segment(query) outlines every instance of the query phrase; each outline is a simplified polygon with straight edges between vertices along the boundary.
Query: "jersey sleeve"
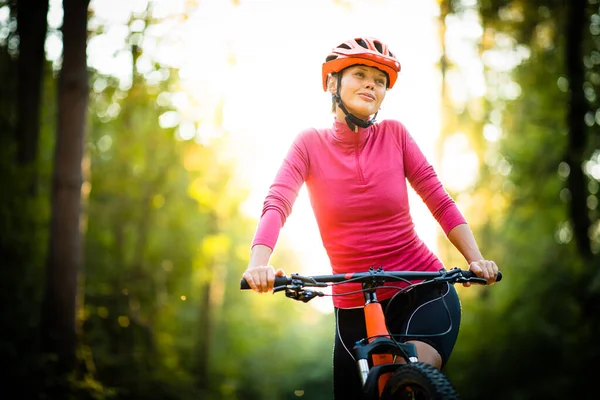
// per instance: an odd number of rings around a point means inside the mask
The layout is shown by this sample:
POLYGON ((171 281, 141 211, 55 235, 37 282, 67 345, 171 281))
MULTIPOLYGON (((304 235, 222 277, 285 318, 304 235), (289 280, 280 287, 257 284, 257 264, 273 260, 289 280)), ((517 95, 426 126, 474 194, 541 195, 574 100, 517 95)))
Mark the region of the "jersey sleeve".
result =
POLYGON ((466 220, 456 205, 454 201, 446 191, 440 181, 436 172, 408 131, 403 125, 401 131, 403 151, 405 174, 411 186, 424 202, 446 235, 456 226, 461 224, 465 224, 466 220))
POLYGON ((259 244, 267 246, 274 250, 280 231, 291 212, 299 192, 307 177, 309 169, 309 159, 306 138, 309 132, 303 132, 296 137, 284 159, 269 190, 264 202, 262 212, 252 244, 252 246, 259 244))

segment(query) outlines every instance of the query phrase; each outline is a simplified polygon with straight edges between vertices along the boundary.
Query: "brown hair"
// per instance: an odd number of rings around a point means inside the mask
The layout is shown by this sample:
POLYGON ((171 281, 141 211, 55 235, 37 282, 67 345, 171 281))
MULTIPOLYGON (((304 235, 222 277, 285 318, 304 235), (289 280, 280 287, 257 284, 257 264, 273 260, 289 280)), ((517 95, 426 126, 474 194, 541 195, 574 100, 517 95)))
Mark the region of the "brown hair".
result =
MULTIPOLYGON (((336 113, 337 105, 334 95, 332 93, 332 96, 331 113, 335 114, 336 113)), ((331 79, 336 79, 337 81, 337 75, 342 73, 343 71, 338 72, 340 73, 333 73, 329 75, 328 80, 331 79)))

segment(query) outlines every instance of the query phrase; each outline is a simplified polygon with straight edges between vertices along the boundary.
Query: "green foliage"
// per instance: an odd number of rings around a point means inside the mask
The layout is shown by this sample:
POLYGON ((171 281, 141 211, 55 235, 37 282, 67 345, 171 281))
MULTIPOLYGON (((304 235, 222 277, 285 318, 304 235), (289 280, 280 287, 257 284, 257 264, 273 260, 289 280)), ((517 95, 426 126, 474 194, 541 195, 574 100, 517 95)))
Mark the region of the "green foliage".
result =
MULTIPOLYGON (((331 317, 278 296, 270 298, 239 290, 239 279, 248 262, 249 246, 256 221, 242 216, 238 208, 247 195, 232 179, 234 165, 223 156, 227 151, 227 133, 210 143, 181 139, 178 126, 161 127, 159 116, 178 111, 165 99, 180 88, 176 70, 155 64, 160 79, 147 80, 136 72, 131 88, 122 88, 118 79, 91 71, 88 133, 83 169, 85 180, 82 188, 84 243, 84 261, 80 288, 78 368, 67 376, 55 377, 50 373, 58 360, 54 354, 41 355, 37 346, 40 299, 49 220, 49 204, 56 119, 56 81, 49 64, 44 81, 40 150, 34 172, 14 164, 15 85, 5 85, 0 93, 2 133, 0 137, 0 168, 5 195, 0 196, 0 211, 3 309, 0 354, 10 370, 3 378, 24 398, 52 398, 56 393, 42 389, 51 387, 64 398, 89 399, 198 399, 297 398, 303 392, 308 398, 330 398, 330 378, 332 326, 331 317)), ((16 52, 13 45, 10 56, 2 46, 2 82, 16 82, 16 69, 7 68, 16 52)), ((292 257, 283 249, 279 257, 292 257)))
MULTIPOLYGON (((159 128, 159 116, 173 110, 170 105, 159 105, 158 97, 176 87, 177 75, 172 69, 169 79, 154 86, 137 76, 128 92, 121 92, 115 79, 95 74, 93 80, 101 79, 103 90, 92 94, 91 109, 92 118, 89 142, 89 181, 84 184, 84 192, 89 191, 86 207, 87 225, 85 249, 85 291, 83 311, 83 344, 91 351, 89 364, 94 376, 119 399, 190 399, 199 397, 209 399, 296 398, 295 390, 303 390, 313 398, 329 398, 330 380, 332 321, 309 306, 293 304, 282 295, 270 299, 239 290, 239 279, 248 262, 249 248, 255 222, 242 216, 238 208, 246 195, 232 180, 233 166, 223 160, 227 136, 208 145, 177 139, 177 127, 159 128)), ((279 250, 280 257, 285 257, 286 250, 279 250)))
POLYGON ((94 116, 89 143, 90 164, 89 199, 87 207, 88 225, 86 238, 84 336, 93 353, 99 379, 117 390, 118 398, 180 398, 191 380, 189 373, 180 364, 179 358, 191 351, 194 343, 187 340, 176 340, 188 330, 194 331, 195 293, 199 288, 190 277, 205 272, 206 265, 195 265, 198 244, 202 237, 214 232, 212 204, 204 208, 187 193, 194 179, 203 179, 202 172, 186 171, 185 156, 200 150, 196 144, 175 140, 174 128, 164 129, 158 127, 158 116, 169 109, 157 105, 156 97, 169 83, 154 89, 138 79, 127 93, 121 93, 114 82, 103 91, 95 95, 92 108, 94 116))
MULTIPOLYGON (((562 3, 483 2, 481 11, 489 34, 509 35, 514 41, 512 46, 526 46, 531 55, 508 76, 520 86, 521 95, 515 100, 496 98, 490 99, 490 109, 501 113, 503 134, 494 157, 489 157, 481 172, 479 184, 473 193, 483 204, 487 199, 500 197, 502 206, 495 209, 477 232, 481 246, 505 273, 503 282, 477 291, 475 296, 465 296, 465 317, 460 339, 447 371, 465 399, 517 399, 579 397, 594 387, 590 377, 598 356, 592 332, 598 332, 599 323, 597 309, 598 290, 593 288, 589 281, 599 272, 594 264, 586 263, 574 246, 568 207, 569 195, 565 188, 564 155, 566 151, 569 127, 566 123, 567 97, 561 82, 564 71, 564 36, 560 33, 566 13, 562 3)), ((592 207, 589 214, 595 219, 596 212, 592 207)))
MULTIPOLYGON (((43 266, 47 239, 47 224, 49 216, 49 187, 40 181, 39 177, 49 176, 51 169, 50 164, 43 154, 39 155, 37 163, 26 166, 16 163, 16 143, 15 139, 16 117, 16 109, 15 105, 17 73, 16 60, 12 59, 4 46, 0 45, 0 81, 13 83, 4 85, 0 91, 0 156, 0 174, 2 186, 0 198, 0 300, 3 305, 0 315, 0 356, 6 365, 11 365, 3 378, 26 397, 36 391, 39 386, 37 381, 31 381, 31 376, 39 371, 37 356, 38 327, 41 287, 43 283, 43 266)), ((52 98, 56 93, 48 67, 45 73, 44 103, 51 105, 42 109, 41 117, 43 121, 55 121, 55 113, 52 98)), ((40 139, 45 142, 51 141, 52 129, 47 124, 40 134, 40 139)))
MULTIPOLYGON (((176 70, 155 64, 155 70, 163 79, 149 81, 136 72, 131 88, 122 88, 116 78, 92 72, 83 193, 85 217, 85 252, 81 286, 79 368, 68 380, 73 397, 84 399, 260 399, 331 398, 331 359, 334 317, 285 298, 239 290, 239 279, 246 266, 255 222, 238 211, 247 194, 233 180, 234 165, 223 156, 227 151, 227 131, 210 143, 181 139, 179 125, 161 126, 159 116, 178 111, 166 99, 180 87, 176 70)), ((564 8, 566 2, 483 1, 477 5, 485 28, 480 50, 498 49, 495 43, 509 43, 509 52, 526 50, 529 54, 514 71, 504 72, 487 67, 488 94, 461 104, 445 104, 455 112, 445 129, 448 135, 465 131, 480 161, 478 184, 464 192, 454 193, 467 204, 466 211, 486 257, 496 260, 504 273, 504 281, 491 287, 459 288, 463 302, 463 324, 458 343, 446 371, 465 399, 521 399, 577 397, 591 386, 599 352, 595 340, 600 330, 597 256, 598 246, 597 177, 590 172, 599 164, 597 40, 599 10, 589 5, 589 24, 584 34, 588 139, 585 164, 588 181, 589 215, 594 224, 589 237, 596 251, 595 265, 584 262, 574 245, 564 158, 570 128, 566 124, 569 88, 565 78, 564 8), (482 133, 487 123, 500 127, 503 133, 497 142, 488 141, 482 133), (505 89, 516 82, 521 95, 511 97, 505 89)), ((55 81, 49 67, 45 81, 40 150, 36 174, 15 165, 12 133, 14 92, 1 91, 0 170, 5 195, 0 196, 2 304, 1 356, 11 367, 8 377, 26 398, 42 385, 51 359, 41 359, 36 352, 38 315, 49 213, 48 198, 51 179, 55 123, 55 81), (35 196, 28 192, 33 174, 37 176, 35 196)), ((274 263, 294 266, 294 252, 280 245, 274 263)), ((451 1, 455 14, 468 10, 470 2, 451 1)), ((3 82, 12 82, 16 76, 1 68, 3 82)))
MULTIPOLYGON (((288 399, 297 399, 296 391, 302 391, 309 399, 331 399, 331 368, 334 331, 334 323, 332 314, 323 314, 307 304, 295 302, 285 298, 283 293, 272 295, 263 294, 259 295, 250 291, 239 291, 239 276, 234 276, 228 285, 230 291, 223 305, 223 314, 224 322, 217 335, 220 339, 216 344, 215 352, 220 354, 219 363, 215 365, 215 373, 220 386, 216 388, 215 399, 263 399, 267 398, 288 399)), ((279 265, 284 264, 294 268, 293 253, 280 246, 273 262, 279 265)), ((321 301, 316 298, 313 302, 321 301)))

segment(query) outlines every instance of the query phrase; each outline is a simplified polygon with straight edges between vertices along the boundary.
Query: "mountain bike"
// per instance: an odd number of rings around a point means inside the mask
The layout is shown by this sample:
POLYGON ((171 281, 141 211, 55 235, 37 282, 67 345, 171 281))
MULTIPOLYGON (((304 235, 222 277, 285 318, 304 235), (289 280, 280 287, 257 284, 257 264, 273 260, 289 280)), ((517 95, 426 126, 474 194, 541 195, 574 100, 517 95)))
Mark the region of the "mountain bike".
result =
MULTIPOLYGON (((391 334, 387 328, 384 311, 376 296, 376 290, 388 282, 397 282, 400 286, 385 285, 386 289, 392 288, 398 290, 390 302, 399 294, 405 293, 418 286, 446 282, 450 284, 469 282, 473 283, 486 284, 485 279, 479 278, 471 271, 458 268, 446 269, 430 272, 408 271, 384 271, 382 267, 376 268, 372 267, 366 272, 358 273, 311 276, 302 276, 296 273, 281 277, 276 276, 273 292, 284 292, 287 297, 298 301, 307 302, 315 298, 329 295, 310 288, 325 288, 335 285, 353 282, 361 283, 365 301, 364 310, 367 337, 360 340, 352 348, 362 382, 364 400, 394 400, 399 399, 444 400, 459 399, 458 393, 445 375, 435 367, 419 361, 414 344, 399 341, 398 335, 391 334)), ((243 278, 240 285, 242 290, 251 288, 243 278)), ((502 273, 498 272, 496 283, 502 279, 502 273)))

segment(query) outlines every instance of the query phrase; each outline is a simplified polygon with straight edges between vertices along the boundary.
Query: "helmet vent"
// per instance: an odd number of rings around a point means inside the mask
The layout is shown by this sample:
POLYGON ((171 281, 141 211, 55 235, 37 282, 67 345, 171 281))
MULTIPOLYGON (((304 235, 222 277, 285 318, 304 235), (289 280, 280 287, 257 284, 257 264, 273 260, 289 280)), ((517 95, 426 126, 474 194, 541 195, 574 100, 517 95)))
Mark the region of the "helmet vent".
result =
POLYGON ((376 48, 379 52, 383 54, 383 49, 381 43, 377 41, 375 41, 373 42, 376 48))
POLYGON ((358 38, 354 40, 361 46, 366 49, 368 49, 368 46, 363 39, 358 38))
POLYGON ((331 50, 322 66, 322 79, 324 91, 327 91, 327 83, 328 77, 334 74, 339 73, 349 66, 360 64, 376 68, 386 73, 388 77, 388 88, 392 88, 396 80, 401 67, 399 62, 392 53, 385 43, 372 37, 356 37, 340 44, 331 50))

